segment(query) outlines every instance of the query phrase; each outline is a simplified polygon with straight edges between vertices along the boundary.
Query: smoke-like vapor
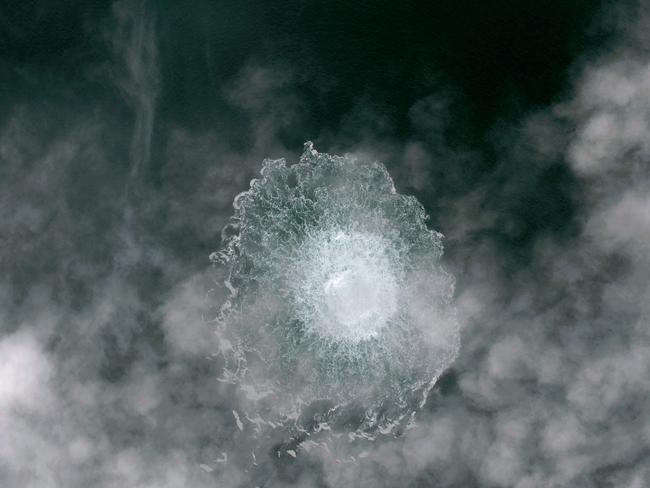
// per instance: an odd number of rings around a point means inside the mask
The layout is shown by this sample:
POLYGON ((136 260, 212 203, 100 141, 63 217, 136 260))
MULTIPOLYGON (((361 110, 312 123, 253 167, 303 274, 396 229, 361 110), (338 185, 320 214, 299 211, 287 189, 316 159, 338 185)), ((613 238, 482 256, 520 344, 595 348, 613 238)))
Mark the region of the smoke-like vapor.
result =
POLYGON ((134 2, 126 0, 114 4, 112 8, 117 27, 110 38, 116 59, 115 81, 134 111, 133 133, 130 151, 131 163, 131 176, 136 177, 141 167, 148 165, 151 154, 151 147, 157 98, 159 90, 158 50, 156 40, 155 17, 145 0, 134 2))

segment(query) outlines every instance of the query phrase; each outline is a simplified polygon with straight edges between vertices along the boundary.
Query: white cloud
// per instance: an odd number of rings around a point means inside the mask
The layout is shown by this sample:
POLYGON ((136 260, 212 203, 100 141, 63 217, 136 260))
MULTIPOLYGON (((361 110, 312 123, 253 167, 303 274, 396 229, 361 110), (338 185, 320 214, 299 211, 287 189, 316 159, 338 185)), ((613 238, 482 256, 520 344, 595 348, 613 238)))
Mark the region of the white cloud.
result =
POLYGON ((47 407, 50 400, 51 392, 49 383, 52 376, 52 363, 43 350, 33 332, 24 329, 0 339, 0 412, 16 409, 40 410, 47 407))

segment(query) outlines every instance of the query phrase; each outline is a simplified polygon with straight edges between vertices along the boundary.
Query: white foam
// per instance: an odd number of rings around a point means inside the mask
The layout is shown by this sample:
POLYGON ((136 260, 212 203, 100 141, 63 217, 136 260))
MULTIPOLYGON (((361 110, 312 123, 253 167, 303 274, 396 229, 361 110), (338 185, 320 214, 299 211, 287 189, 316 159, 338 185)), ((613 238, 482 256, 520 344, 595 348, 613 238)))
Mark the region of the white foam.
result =
POLYGON ((292 284, 298 312, 310 332, 336 339, 357 342, 378 336, 388 321, 393 317, 397 310, 398 281, 394 267, 386 248, 387 244, 380 236, 365 233, 349 232, 333 229, 317 233, 304 243, 299 254, 304 260, 298 264, 297 280, 292 284))

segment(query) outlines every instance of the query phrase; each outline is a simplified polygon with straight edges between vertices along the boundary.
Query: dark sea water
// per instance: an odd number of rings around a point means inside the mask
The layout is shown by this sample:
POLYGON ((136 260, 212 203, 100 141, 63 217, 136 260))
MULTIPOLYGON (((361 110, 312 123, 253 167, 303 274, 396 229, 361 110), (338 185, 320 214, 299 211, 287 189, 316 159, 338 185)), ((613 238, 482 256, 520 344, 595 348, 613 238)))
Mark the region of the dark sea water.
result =
POLYGON ((650 118, 648 8, 644 2, 548 1, 233 1, 229 0, 80 2, 56 1, 4 1, 0 7, 0 487, 59 487, 358 486, 367 487, 643 487, 650 478, 648 459, 649 279, 650 118), (225 366, 215 353, 226 345, 213 334, 216 311, 227 296, 222 270, 211 267, 208 255, 219 248, 235 195, 247 189, 267 157, 297 160, 307 139, 321 152, 350 153, 385 164, 399 192, 416 196, 430 216, 429 226, 445 235, 443 264, 456 278, 455 304, 461 329, 461 349, 456 361, 440 379, 410 429, 372 444, 362 456, 343 463, 348 451, 323 454, 304 437, 269 433, 268 450, 250 458, 255 419, 241 411, 241 390, 219 378, 225 366))

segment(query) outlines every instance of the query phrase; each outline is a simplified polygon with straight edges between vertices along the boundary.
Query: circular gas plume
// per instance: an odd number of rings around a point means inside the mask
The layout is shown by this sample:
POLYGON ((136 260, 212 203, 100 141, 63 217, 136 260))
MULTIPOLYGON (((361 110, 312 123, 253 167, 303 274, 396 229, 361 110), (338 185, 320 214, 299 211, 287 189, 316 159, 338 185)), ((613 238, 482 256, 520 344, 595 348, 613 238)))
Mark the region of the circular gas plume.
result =
POLYGON ((366 432, 395 425, 418 408, 442 371, 455 359, 459 345, 458 328, 452 305, 453 279, 438 263, 442 254, 441 234, 427 228, 425 210, 415 198, 398 194, 384 165, 318 153, 308 142, 298 164, 287 165, 284 160, 264 160, 260 178, 252 181, 250 189, 235 198, 235 214, 223 233, 223 249, 212 258, 230 274, 225 284, 231 292, 219 315, 219 331, 227 366, 224 379, 240 385, 256 418, 279 421, 307 422, 303 413, 319 400, 331 405, 325 418, 334 418, 344 405, 361 405, 365 414, 356 426, 366 432))

